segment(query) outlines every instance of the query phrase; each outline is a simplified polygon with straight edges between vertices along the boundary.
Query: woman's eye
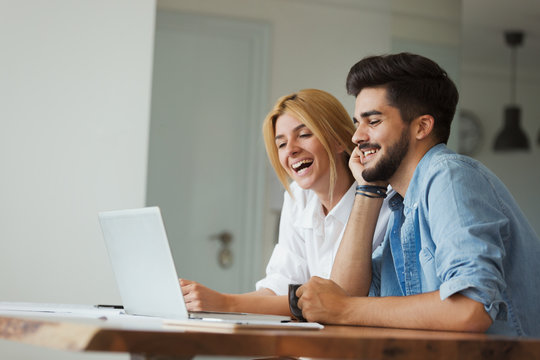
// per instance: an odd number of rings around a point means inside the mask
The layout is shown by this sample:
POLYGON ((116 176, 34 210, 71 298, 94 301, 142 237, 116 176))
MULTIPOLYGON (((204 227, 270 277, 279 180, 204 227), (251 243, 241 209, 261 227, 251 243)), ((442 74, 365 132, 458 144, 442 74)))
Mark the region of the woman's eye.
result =
POLYGON ((285 147, 286 143, 278 143, 277 145, 278 149, 285 147))
POLYGON ((313 134, 309 133, 303 133, 298 136, 302 138, 307 138, 311 136, 313 134))

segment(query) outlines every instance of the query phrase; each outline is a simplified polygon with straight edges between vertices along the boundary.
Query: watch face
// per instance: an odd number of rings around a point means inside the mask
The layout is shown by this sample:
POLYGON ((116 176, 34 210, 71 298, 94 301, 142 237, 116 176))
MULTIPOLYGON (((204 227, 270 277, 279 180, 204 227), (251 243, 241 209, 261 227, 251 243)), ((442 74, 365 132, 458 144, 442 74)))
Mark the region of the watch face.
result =
POLYGON ((482 125, 478 117, 471 112, 466 110, 461 110, 459 113, 459 126, 458 131, 459 135, 458 140, 458 152, 465 155, 471 156, 477 153, 482 146, 483 138, 483 132, 482 125))

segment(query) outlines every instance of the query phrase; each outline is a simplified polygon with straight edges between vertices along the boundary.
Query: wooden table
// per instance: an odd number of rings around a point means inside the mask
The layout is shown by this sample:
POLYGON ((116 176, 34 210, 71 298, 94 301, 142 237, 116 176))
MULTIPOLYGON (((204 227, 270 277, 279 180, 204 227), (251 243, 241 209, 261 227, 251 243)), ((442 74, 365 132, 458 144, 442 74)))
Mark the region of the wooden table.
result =
POLYGON ((164 325, 159 321, 149 319, 143 322, 57 317, 39 317, 32 315, 1 313, 0 318, 0 338, 51 348, 73 351, 97 351, 130 353, 133 359, 159 359, 188 358, 198 355, 244 356, 255 358, 268 357, 301 357, 375 359, 506 359, 540 359, 540 339, 532 339, 449 332, 422 331, 346 326, 327 326, 322 330, 200 330, 164 325))

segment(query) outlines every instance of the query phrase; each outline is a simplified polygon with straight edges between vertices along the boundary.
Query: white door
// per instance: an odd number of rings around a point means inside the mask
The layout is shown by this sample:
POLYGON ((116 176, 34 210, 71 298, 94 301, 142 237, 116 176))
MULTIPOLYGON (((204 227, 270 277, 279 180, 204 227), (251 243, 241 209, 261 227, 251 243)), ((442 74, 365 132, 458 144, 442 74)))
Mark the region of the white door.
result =
POLYGON ((179 277, 195 280, 219 291, 238 292, 253 290, 254 282, 260 277, 262 205, 264 197, 264 166, 265 158, 261 132, 262 121, 267 110, 266 81, 269 28, 264 24, 168 11, 157 11, 147 193, 147 205, 160 205, 179 277))

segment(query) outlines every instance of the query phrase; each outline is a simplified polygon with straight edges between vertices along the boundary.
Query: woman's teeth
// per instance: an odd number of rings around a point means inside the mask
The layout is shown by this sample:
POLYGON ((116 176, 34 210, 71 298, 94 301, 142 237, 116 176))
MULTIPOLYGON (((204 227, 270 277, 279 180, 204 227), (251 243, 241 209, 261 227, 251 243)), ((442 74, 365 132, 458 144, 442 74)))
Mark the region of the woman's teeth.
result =
POLYGON ((305 172, 306 172, 308 168, 312 165, 313 161, 314 160, 301 160, 291 165, 291 166, 296 173, 296 174, 301 175, 305 172))
POLYGON ((303 160, 296 163, 292 164, 292 167, 295 171, 304 165, 313 163, 312 162, 312 160, 303 160))

